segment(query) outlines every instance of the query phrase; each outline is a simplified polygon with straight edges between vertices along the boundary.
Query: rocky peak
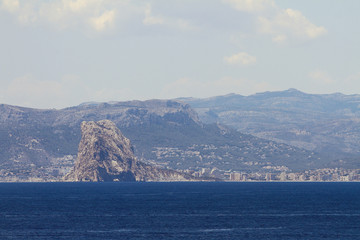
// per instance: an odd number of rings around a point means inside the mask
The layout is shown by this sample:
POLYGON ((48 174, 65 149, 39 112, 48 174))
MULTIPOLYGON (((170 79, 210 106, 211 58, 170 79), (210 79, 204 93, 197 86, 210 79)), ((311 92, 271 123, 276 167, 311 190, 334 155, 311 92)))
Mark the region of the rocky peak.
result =
POLYGON ((136 160, 130 142, 121 132, 114 123, 108 120, 103 120, 96 122, 92 121, 86 122, 82 122, 81 127, 82 137, 79 145, 78 156, 73 171, 64 178, 68 181, 183 181, 192 180, 192 177, 171 170, 161 169, 143 163, 136 160))

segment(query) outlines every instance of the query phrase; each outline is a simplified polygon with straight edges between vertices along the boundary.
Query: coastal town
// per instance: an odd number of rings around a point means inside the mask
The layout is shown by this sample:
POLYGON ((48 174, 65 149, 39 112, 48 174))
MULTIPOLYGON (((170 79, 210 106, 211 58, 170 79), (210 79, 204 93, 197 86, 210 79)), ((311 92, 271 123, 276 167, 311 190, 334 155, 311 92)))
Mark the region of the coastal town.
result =
MULTIPOLYGON (((177 169, 177 171, 190 175, 197 178, 212 178, 219 181, 240 182, 323 182, 360 182, 360 169, 326 168, 317 169, 295 172, 284 166, 263 166, 260 170, 256 171, 223 170, 215 167, 211 168, 197 168, 177 169)), ((72 155, 67 155, 60 158, 51 159, 50 164, 40 168, 32 167, 20 169, 16 171, 4 168, 0 170, 0 182, 58 182, 62 181, 62 177, 69 173, 73 167, 76 156, 72 155)), ((151 165, 156 165, 168 169, 165 164, 162 166, 153 162, 147 162, 151 165)))
POLYGON ((258 172, 251 172, 225 171, 221 171, 217 169, 209 169, 203 168, 197 171, 185 170, 184 172, 190 173, 194 176, 199 177, 209 176, 216 177, 222 179, 226 181, 239 182, 252 182, 261 181, 284 182, 356 182, 360 181, 360 169, 351 169, 331 168, 317 169, 313 170, 309 170, 302 172, 264 172, 266 171, 258 172))

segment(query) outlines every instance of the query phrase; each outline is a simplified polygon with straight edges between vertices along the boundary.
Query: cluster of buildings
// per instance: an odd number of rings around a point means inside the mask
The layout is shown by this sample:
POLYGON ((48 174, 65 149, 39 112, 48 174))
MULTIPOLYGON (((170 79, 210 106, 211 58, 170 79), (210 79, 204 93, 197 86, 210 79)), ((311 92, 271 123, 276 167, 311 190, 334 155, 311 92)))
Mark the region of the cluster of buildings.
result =
POLYGON ((260 171, 247 171, 249 172, 233 171, 229 170, 229 171, 222 170, 215 168, 201 168, 194 170, 194 168, 180 171, 196 177, 209 177, 216 178, 221 180, 239 182, 269 181, 290 182, 345 182, 360 181, 360 169, 327 168, 321 169, 309 170, 301 172, 291 172, 288 168, 284 171, 279 170, 277 171, 264 171, 264 168, 260 171))
MULTIPOLYGON (((242 171, 224 170, 214 167, 196 168, 190 167, 179 171, 196 177, 215 178, 223 181, 246 182, 264 181, 297 182, 345 182, 360 181, 360 169, 325 168, 321 169, 309 170, 301 172, 293 172, 285 166, 274 166, 268 165, 266 166, 261 166, 257 169, 242 171)), ((63 176, 70 172, 73 167, 76 156, 68 155, 63 157, 51 159, 49 165, 42 167, 36 167, 35 165, 15 170, 6 168, 0 169, 0 182, 45 181, 61 181, 63 176)), ((168 162, 163 162, 163 164, 154 161, 149 163, 160 167, 167 168, 168 162)), ((168 154, 177 154, 177 149, 173 149, 173 151, 168 151, 162 152, 168 154)), ((257 165, 257 162, 246 162, 250 166, 257 165)), ((192 152, 190 153, 197 156, 199 152, 192 152)))
POLYGON ((231 181, 284 181, 303 182, 307 181, 314 182, 341 182, 360 181, 360 169, 354 169, 327 168, 323 169, 310 170, 302 172, 257 172, 253 173, 237 172, 230 172, 228 175, 228 180, 231 181))

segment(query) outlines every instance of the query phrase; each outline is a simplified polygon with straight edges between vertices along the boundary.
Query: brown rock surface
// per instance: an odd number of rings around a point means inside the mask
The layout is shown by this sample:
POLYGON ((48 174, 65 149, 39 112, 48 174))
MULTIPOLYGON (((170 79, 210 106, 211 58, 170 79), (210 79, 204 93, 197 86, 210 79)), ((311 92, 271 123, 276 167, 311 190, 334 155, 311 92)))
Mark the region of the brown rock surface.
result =
POLYGON ((69 174, 65 176, 64 180, 69 181, 190 181, 195 179, 193 177, 171 170, 157 168, 136 160, 133 151, 130 140, 123 136, 121 132, 114 123, 108 120, 102 120, 97 122, 92 121, 86 122, 82 122, 81 127, 82 137, 79 146, 77 159, 74 168, 69 174))

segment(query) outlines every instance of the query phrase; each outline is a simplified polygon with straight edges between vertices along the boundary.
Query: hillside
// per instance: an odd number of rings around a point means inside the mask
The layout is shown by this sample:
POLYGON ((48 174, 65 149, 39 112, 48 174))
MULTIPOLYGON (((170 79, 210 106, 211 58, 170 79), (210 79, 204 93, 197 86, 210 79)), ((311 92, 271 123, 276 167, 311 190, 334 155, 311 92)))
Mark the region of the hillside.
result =
POLYGON ((281 143, 262 139, 230 129, 218 124, 205 124, 200 121, 196 113, 188 104, 167 100, 150 100, 142 102, 138 101, 90 104, 85 104, 60 110, 43 110, 4 105, 0 105, 0 135, 1 143, 0 153, 1 175, 3 180, 27 180, 31 179, 48 180, 59 179, 71 170, 73 166, 81 136, 80 125, 82 121, 97 121, 105 119, 113 121, 117 126, 133 143, 135 156, 140 160, 159 167, 175 169, 189 172, 207 168, 215 177, 224 177, 216 175, 218 170, 225 171, 233 170, 250 171, 259 171, 269 169, 279 169, 300 170, 325 166, 334 159, 325 158, 315 152, 302 149, 281 143))
POLYGON ((332 94, 307 94, 294 89, 277 92, 267 92, 246 96, 234 94, 203 99, 180 99, 191 105, 198 114, 201 120, 206 123, 213 123, 218 122, 229 126, 241 132, 251 134, 263 138, 317 152, 328 157, 347 158, 351 159, 360 157, 360 150, 359 146, 360 140, 360 95, 346 95, 338 93, 332 94))

